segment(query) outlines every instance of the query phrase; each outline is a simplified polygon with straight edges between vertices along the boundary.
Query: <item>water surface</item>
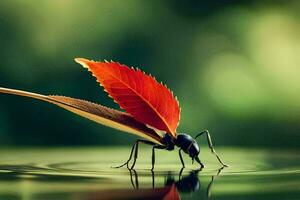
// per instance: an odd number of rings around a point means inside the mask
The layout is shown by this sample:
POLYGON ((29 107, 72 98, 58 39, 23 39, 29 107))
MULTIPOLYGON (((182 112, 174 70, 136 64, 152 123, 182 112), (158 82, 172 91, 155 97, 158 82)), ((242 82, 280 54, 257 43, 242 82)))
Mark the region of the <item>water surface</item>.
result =
POLYGON ((110 168, 124 162, 128 157, 130 147, 107 147, 105 148, 55 148, 51 149, 37 148, 1 149, 0 154, 0 199, 24 199, 28 200, 35 199, 112 199, 231 199, 299 199, 300 195, 300 152, 295 150, 248 149, 234 148, 217 148, 219 154, 229 167, 222 169, 212 154, 205 147, 201 154, 201 159, 206 166, 202 171, 197 171, 197 164, 192 165, 189 157, 184 157, 188 167, 182 171, 177 152, 157 151, 157 160, 154 174, 149 170, 151 166, 151 150, 143 147, 140 152, 135 171, 130 171, 125 168, 118 169, 110 168))

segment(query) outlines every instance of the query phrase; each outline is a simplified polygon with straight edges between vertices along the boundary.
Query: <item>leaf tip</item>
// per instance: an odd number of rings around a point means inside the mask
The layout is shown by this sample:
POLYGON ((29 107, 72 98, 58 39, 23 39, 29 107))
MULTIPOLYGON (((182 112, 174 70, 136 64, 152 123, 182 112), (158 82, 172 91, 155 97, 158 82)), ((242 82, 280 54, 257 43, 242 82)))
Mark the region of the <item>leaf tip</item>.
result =
POLYGON ((74 61, 82 65, 83 67, 88 68, 88 64, 86 63, 92 62, 90 60, 83 58, 77 58, 73 59, 76 60, 74 61))

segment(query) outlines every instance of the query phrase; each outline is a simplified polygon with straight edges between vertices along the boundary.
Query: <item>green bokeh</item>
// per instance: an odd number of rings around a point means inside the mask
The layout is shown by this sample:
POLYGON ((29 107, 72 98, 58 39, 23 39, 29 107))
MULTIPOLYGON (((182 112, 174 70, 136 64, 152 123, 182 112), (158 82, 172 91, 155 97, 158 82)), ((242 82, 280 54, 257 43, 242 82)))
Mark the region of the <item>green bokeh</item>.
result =
MULTIPOLYGON (((73 61, 73 57, 83 57, 96 60, 114 60, 132 66, 138 67, 167 84, 178 97, 182 109, 181 120, 178 131, 194 135, 204 129, 209 129, 216 145, 299 147, 300 119, 300 38, 299 1, 225 1, 208 2, 188 1, 183 4, 182 1, 140 1, 136 0, 122 1, 118 0, 102 1, 65 0, 43 1, 2 0, 0 4, 0 86, 21 89, 46 94, 56 94, 80 98, 100 103, 115 108, 119 108, 107 96, 88 72, 73 61)), ((20 97, 0 95, 0 142, 1 146, 12 145, 96 145, 131 144, 135 137, 101 126, 45 103, 20 97)))

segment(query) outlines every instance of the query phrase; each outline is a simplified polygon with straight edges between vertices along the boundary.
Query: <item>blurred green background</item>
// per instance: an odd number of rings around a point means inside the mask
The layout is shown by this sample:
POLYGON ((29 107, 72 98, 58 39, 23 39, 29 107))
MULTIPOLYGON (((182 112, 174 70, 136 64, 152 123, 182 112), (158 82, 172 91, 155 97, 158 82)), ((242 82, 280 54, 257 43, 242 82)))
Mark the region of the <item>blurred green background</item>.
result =
MULTIPOLYGON (((215 145, 258 147, 266 146, 279 148, 286 147, 299 147, 300 133, 300 1, 184 1, 174 0, 164 1, 112 0, 108 1, 58 0, 45 1, 31 0, 1 0, 0 5, 0 86, 25 90, 45 94, 56 94, 85 99, 115 108, 119 108, 107 96, 88 72, 73 61, 73 57, 83 57, 96 60, 115 60, 130 66, 136 66, 168 85, 178 97, 182 110, 178 132, 185 132, 194 135, 204 129, 210 129, 215 145)), ((34 100, 0 94, 0 146, 9 146, 38 145, 38 146, 131 144, 135 137, 94 123, 52 105, 34 100)))

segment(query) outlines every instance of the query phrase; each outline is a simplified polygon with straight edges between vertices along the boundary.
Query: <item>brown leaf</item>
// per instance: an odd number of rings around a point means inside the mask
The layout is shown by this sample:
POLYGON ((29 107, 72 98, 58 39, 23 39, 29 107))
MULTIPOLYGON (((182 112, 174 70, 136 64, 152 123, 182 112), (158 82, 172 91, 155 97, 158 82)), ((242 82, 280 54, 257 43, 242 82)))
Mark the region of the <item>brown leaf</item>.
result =
POLYGON ((101 124, 107 126, 126 132, 137 135, 160 145, 161 136, 156 132, 142 123, 137 121, 133 117, 126 113, 109 108, 98 104, 83 100, 68 97, 52 95, 43 95, 24 91, 5 88, 0 88, 0 93, 5 93, 33 98, 45 101, 54 104, 67 110, 101 124))

